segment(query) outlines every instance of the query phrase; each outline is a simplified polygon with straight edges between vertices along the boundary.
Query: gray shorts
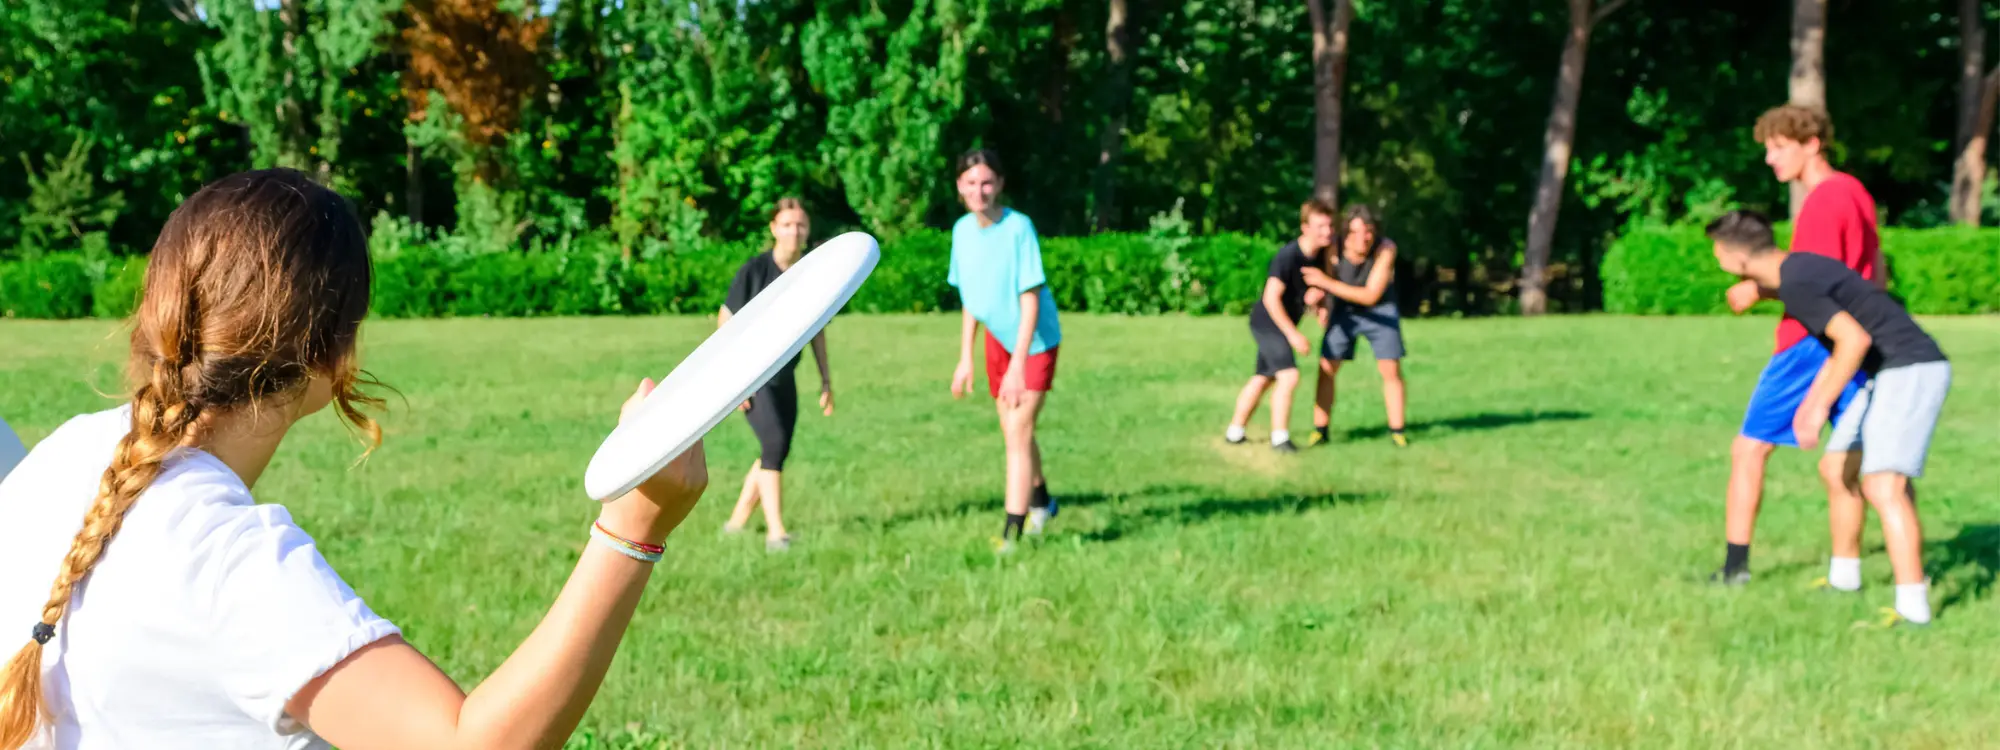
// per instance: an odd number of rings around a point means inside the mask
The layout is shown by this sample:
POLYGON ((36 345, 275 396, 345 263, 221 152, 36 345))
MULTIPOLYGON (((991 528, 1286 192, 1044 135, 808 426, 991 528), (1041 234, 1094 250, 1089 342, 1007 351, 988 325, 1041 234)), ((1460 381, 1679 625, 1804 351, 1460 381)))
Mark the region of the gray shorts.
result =
POLYGON ((1357 339, 1366 337, 1374 358, 1378 360, 1399 360, 1405 356, 1405 349, 1398 315, 1379 312, 1375 310, 1350 310, 1336 311, 1331 317, 1323 340, 1321 355, 1325 359, 1346 361, 1354 359, 1357 339))
POLYGON ((1860 470, 1863 475, 1892 472, 1908 477, 1922 477, 1928 450, 1951 379, 1950 364, 1944 360, 1882 370, 1859 391, 1835 424, 1827 443, 1827 452, 1862 451, 1860 470))

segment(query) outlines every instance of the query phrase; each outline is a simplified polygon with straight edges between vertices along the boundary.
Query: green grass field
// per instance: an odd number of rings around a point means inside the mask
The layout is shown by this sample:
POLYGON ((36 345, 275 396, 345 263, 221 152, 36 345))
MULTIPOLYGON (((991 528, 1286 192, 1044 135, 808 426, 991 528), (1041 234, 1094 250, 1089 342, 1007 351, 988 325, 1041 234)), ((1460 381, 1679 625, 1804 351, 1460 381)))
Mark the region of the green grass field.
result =
MULTIPOLYGON (((803 415, 787 483, 794 552, 767 556, 759 538, 717 535, 756 447, 746 424, 734 416, 710 438, 711 492, 676 537, 575 746, 1100 747, 1972 747, 2000 737, 1993 709, 2000 603, 1992 589, 2000 550, 2000 318, 1926 320, 1957 368, 1921 498, 1939 621, 1926 631, 1853 630, 1891 600, 1889 570, 1871 514, 1863 596, 1809 592, 1825 561, 1825 511, 1809 455, 1787 450, 1774 460, 1749 588, 1717 591, 1696 582, 1718 563, 1728 444, 1770 341, 1771 319, 1502 319, 1410 322, 1411 448, 1397 450, 1384 438, 1378 382, 1365 361, 1345 374, 1336 422, 1346 439, 1290 457, 1221 441, 1221 429, 1254 356, 1242 319, 1071 317, 1042 436, 1051 486, 1064 503, 1047 539, 1002 560, 987 545, 1000 526, 1002 451, 989 400, 949 398, 956 317, 847 317, 830 328, 839 413, 803 415)), ((299 427, 257 490, 263 500, 288 505, 357 590, 464 685, 476 683, 529 632, 569 572, 596 507, 581 494, 582 469, 638 377, 662 374, 714 326, 711 319, 375 321, 365 330, 365 364, 404 394, 385 416, 386 445, 356 469, 357 445, 326 415, 299 427)), ((110 406, 124 341, 110 324, 0 321, 0 411, 32 444, 72 414, 110 406)))

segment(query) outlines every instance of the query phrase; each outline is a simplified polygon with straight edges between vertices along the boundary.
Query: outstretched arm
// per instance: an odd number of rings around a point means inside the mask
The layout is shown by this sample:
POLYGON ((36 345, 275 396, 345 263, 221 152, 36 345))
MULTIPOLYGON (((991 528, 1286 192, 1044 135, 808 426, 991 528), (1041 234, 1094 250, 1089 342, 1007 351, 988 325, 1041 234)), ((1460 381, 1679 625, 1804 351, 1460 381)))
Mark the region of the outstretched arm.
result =
MULTIPOLYGON (((467 695, 434 664, 399 637, 389 637, 361 649, 307 684, 287 702, 286 713, 332 743, 347 750, 392 750, 430 748, 559 748, 575 729, 603 679, 654 567, 597 543, 587 543, 573 573, 538 626, 494 673, 467 695)), ((686 515, 707 485, 705 457, 699 443, 635 491, 604 506, 598 522, 617 536, 659 545, 686 515)), ((628 413, 650 389, 650 381, 625 404, 628 413)))

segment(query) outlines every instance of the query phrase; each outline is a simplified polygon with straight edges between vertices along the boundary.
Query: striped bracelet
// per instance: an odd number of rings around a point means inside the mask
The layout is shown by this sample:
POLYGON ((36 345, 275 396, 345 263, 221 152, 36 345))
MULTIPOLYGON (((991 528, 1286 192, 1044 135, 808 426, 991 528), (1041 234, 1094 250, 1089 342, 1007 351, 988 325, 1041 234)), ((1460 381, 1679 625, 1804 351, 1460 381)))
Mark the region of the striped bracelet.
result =
POLYGON ((600 523, 593 523, 590 534, 594 540, 633 559, 648 563, 658 563, 663 557, 664 547, 660 545, 653 545, 626 539, 610 532, 602 527, 600 523))

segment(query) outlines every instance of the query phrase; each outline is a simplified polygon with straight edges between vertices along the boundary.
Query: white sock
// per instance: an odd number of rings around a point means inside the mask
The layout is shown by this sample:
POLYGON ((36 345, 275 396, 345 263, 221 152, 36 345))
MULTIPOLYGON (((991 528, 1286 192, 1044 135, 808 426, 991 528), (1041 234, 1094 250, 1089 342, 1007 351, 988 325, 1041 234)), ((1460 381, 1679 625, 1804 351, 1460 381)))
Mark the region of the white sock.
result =
POLYGON ((1921 624, 1930 622, 1932 613, 1928 597, 1928 582, 1912 584, 1897 584, 1895 610, 1908 621, 1921 624))
POLYGON ((1857 558, 1851 558, 1831 557, 1830 562, 1828 581, 1832 587, 1844 591, 1857 591, 1862 587, 1861 570, 1861 560, 1857 558))
POLYGON ((1272 445, 1278 445, 1289 442, 1289 432, 1285 430, 1273 430, 1270 437, 1272 445))
POLYGON ((1232 442, 1236 442, 1245 439, 1246 433, 1245 427, 1233 424, 1228 426, 1225 433, 1226 439, 1232 442))

